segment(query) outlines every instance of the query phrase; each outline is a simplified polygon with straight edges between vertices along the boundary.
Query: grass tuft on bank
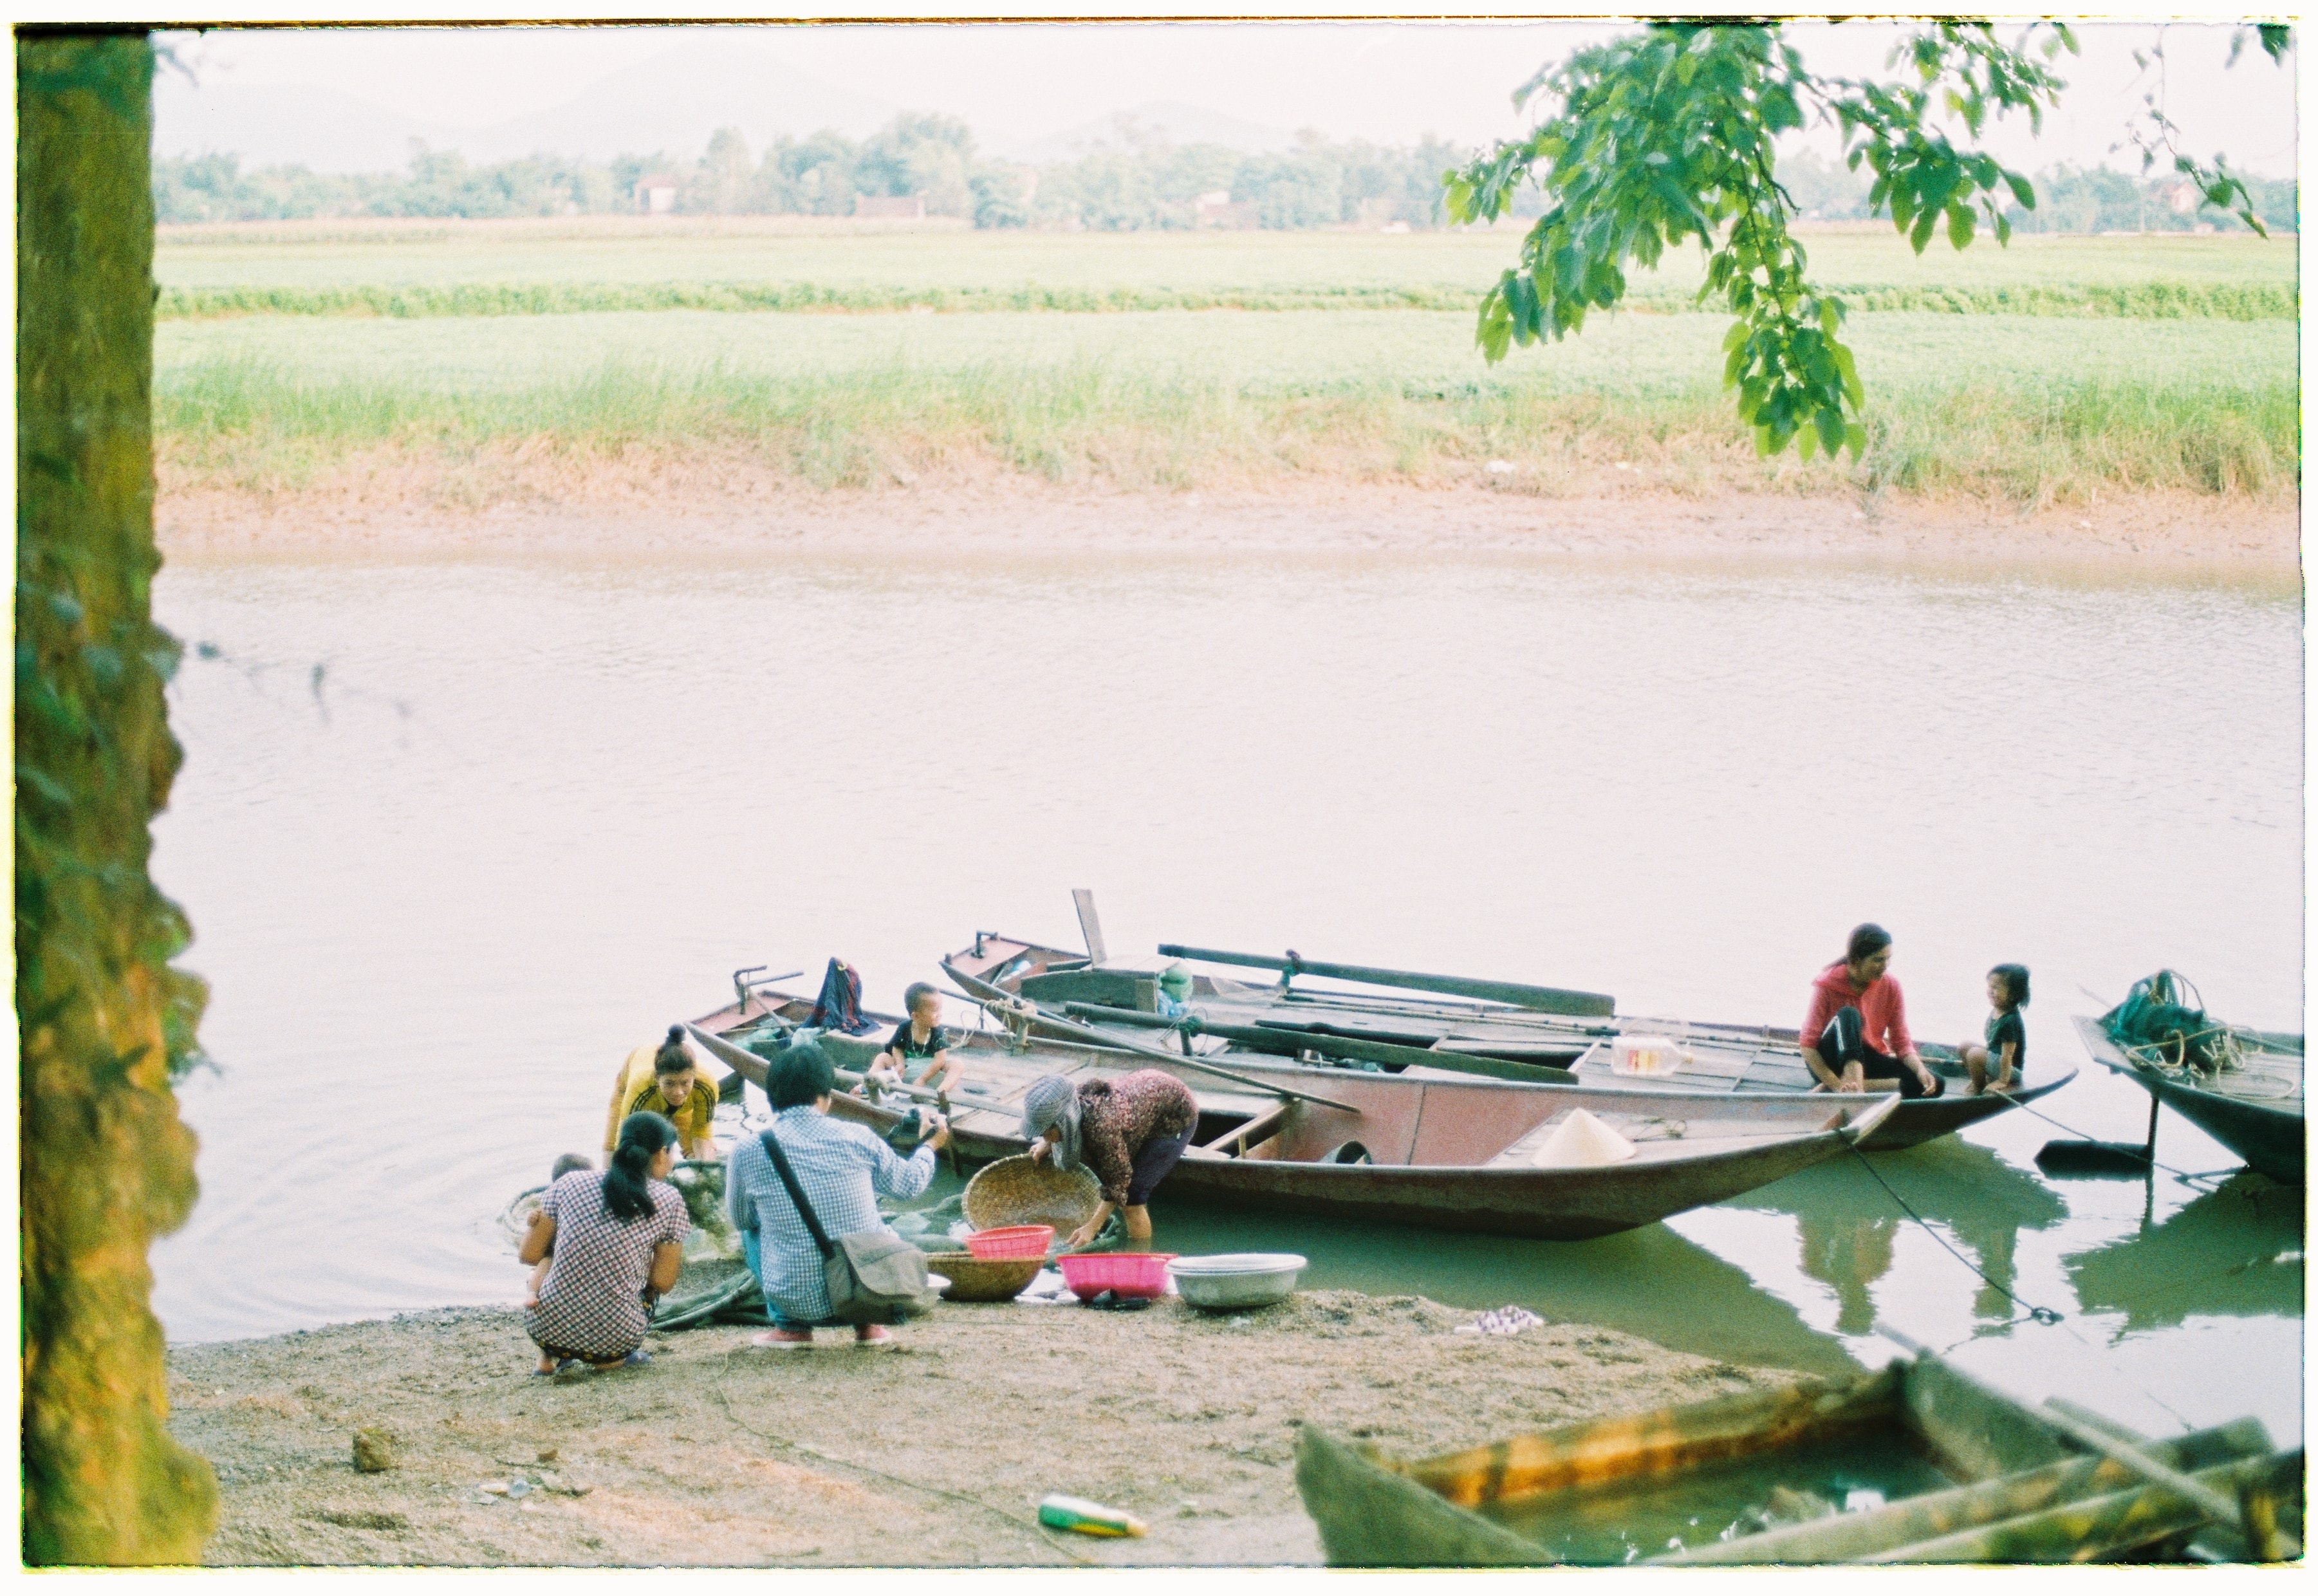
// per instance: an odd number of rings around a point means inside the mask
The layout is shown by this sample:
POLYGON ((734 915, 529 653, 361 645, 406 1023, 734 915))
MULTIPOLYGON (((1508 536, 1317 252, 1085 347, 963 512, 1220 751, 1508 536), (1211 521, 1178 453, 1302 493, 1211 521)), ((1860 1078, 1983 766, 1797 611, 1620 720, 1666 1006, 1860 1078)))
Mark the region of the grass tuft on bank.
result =
POLYGON ((1547 497, 1584 492, 1607 480, 1688 493, 1877 491, 1977 497, 2032 508, 2150 489, 2275 501, 2299 493, 2299 412, 2295 387, 2116 380, 1884 384, 1871 394, 1865 457, 1840 462, 1758 461, 1724 393, 1706 380, 1668 392, 1576 389, 1536 371, 1442 387, 1374 378, 1299 384, 1221 381, 1157 373, 1094 358, 927 369, 901 363, 826 372, 780 372, 624 361, 510 387, 444 387, 405 375, 310 374, 255 358, 218 356, 164 368, 156 380, 156 435, 171 482, 267 493, 320 488, 358 461, 390 454, 421 470, 456 471, 487 456, 522 457, 590 475, 680 471, 687 460, 739 460, 777 478, 829 489, 903 484, 930 471, 996 468, 1047 481, 1155 490, 1258 485, 1311 475, 1415 482, 1469 480, 1547 497))

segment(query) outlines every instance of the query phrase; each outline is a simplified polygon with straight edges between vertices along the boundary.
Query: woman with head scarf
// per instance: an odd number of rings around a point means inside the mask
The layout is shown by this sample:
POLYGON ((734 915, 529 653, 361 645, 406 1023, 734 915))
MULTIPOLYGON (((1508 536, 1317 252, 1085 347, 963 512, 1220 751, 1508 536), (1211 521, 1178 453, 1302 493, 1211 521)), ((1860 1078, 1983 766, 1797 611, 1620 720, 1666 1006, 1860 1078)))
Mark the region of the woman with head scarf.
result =
POLYGON ((1065 1241, 1066 1248, 1088 1246, 1114 1210, 1123 1211, 1129 1243, 1148 1243, 1152 1232, 1147 1206, 1150 1196, 1182 1156, 1197 1123, 1198 1107, 1190 1090, 1164 1071, 1144 1069, 1110 1080, 1091 1080, 1075 1085, 1065 1077, 1047 1075, 1034 1082, 1026 1095, 1022 1134, 1031 1141, 1029 1157, 1048 1159, 1057 1169, 1088 1166, 1102 1185, 1102 1200, 1093 1217, 1065 1241))

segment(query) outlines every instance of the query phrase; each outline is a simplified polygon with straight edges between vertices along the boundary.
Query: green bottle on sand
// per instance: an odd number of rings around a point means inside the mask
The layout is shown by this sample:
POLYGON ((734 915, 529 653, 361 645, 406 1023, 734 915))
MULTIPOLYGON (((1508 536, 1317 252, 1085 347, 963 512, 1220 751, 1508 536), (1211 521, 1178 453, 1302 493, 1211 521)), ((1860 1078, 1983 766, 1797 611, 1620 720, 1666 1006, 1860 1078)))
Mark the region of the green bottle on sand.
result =
POLYGON ((1142 1520, 1119 1510, 1076 1497, 1057 1494, 1046 1497, 1038 1505, 1038 1522, 1050 1528, 1104 1537, 1144 1537, 1147 1528, 1142 1520))

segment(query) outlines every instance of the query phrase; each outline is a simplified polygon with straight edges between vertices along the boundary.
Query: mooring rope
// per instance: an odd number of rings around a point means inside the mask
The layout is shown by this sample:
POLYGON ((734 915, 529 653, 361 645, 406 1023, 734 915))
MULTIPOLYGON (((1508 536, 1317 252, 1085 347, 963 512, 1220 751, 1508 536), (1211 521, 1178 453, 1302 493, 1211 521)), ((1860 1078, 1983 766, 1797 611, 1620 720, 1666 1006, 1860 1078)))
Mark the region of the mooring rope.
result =
MULTIPOLYGON (((2146 1153, 2123 1143, 2098 1143, 2115 1148, 2120 1156, 2128 1157, 2162 1171, 2187 1184, 2214 1184, 2239 1171, 2235 1170, 2202 1173, 2182 1171, 2156 1161, 2146 1153)), ((2098 1140, 2005 1093, 1991 1089, 1990 1095, 2005 1097, 2017 1109, 2065 1132, 2080 1141, 2091 1143, 2098 1140)))
POLYGON ((2029 1318, 2041 1324, 2060 1324, 2064 1317, 2055 1310, 2029 1304, 1993 1278, 1954 1247, 1932 1226, 1882 1177, 1854 1141, 1849 1148, 1861 1164, 1906 1215, 1948 1253, 2015 1305, 2026 1311, 2029 1318))

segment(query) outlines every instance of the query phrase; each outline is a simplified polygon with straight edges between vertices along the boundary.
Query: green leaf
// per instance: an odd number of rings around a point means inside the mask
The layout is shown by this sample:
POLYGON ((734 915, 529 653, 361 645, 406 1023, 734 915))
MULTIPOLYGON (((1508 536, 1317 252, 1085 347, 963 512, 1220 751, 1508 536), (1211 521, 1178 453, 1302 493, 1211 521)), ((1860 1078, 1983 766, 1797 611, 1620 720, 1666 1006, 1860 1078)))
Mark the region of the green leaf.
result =
POLYGON ((1816 414, 1815 424, 1819 439, 1831 459, 1840 453, 1846 440, 1846 429, 1840 411, 1831 408, 1822 408, 1816 414))
POLYGON ((1960 250, 1969 247, 1974 235, 1975 223, 1972 209, 1963 204, 1950 205, 1946 212, 1948 236, 1953 247, 1960 250))
POLYGON ((1937 211, 1928 209, 1917 218, 1915 225, 1909 234, 1909 242, 1915 254, 1920 256, 1926 249, 1938 218, 1937 211))
POLYGON ((1839 372, 1845 391, 1855 409, 1864 408, 1864 389, 1856 374, 1855 356, 1846 345, 1837 343, 1832 345, 1833 357, 1839 372))
POLYGON ((2026 177, 2016 173, 2007 172, 2003 176, 2016 201, 2024 210, 2034 211, 2036 207, 2036 194, 2034 185, 2026 177))

